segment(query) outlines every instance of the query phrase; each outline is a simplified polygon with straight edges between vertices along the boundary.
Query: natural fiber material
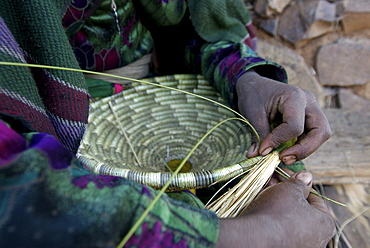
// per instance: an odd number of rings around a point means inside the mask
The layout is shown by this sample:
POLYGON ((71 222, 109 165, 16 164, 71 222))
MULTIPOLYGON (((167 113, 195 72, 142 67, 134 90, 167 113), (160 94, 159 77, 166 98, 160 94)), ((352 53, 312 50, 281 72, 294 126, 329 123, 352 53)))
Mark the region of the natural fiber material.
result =
MULTIPOLYGON (((79 159, 95 172, 99 174, 105 174, 123 177, 159 189, 167 182, 171 175, 166 163, 175 159, 183 159, 190 151, 200 138, 204 136, 208 130, 220 122, 236 115, 229 110, 200 98, 179 92, 154 86, 134 84, 134 87, 114 96, 106 98, 91 104, 89 122, 88 127, 78 153, 79 159), (115 113, 119 120, 118 124, 115 113)), ((236 163, 246 159, 245 153, 251 142, 250 132, 245 123, 238 121, 228 121, 209 135, 194 152, 190 158, 191 168, 189 172, 179 173, 169 186, 168 190, 178 190, 203 187, 219 180, 228 180, 243 171, 243 166, 236 163)), ((224 103, 222 99, 202 76, 194 75, 176 75, 147 79, 149 81, 191 92, 224 103)))
POLYGON ((236 217, 251 203, 266 184, 279 164, 280 163, 279 154, 276 150, 260 159, 253 167, 248 174, 241 179, 236 185, 210 204, 205 207, 213 211, 221 218, 231 218, 236 217))

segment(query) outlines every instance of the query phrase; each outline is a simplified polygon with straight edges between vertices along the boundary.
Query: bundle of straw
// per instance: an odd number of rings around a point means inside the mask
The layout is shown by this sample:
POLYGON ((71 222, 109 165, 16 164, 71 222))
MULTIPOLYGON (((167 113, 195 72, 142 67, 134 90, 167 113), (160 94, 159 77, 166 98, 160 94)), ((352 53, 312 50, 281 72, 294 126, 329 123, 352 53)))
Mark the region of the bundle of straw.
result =
POLYGON ((236 217, 254 200, 257 195, 267 183, 277 167, 280 164, 279 153, 275 151, 265 156, 256 163, 245 177, 240 180, 236 185, 210 204, 207 204, 205 208, 207 208, 213 211, 221 218, 225 218, 236 217))

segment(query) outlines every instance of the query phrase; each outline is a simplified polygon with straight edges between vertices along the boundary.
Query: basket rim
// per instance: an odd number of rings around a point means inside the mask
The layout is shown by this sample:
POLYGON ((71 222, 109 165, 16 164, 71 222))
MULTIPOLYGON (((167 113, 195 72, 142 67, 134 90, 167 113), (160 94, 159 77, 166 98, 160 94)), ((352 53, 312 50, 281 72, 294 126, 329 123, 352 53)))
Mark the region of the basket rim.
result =
MULTIPOLYGON (((214 183, 228 180, 239 175, 247 169, 254 161, 247 160, 225 167, 211 170, 184 172, 179 172, 174 178, 169 185, 167 191, 172 191, 201 188, 206 187, 214 183), (195 179, 197 178, 202 179, 198 181, 195 179)), ((115 176, 138 182, 139 183, 147 185, 155 189, 160 189, 165 185, 172 175, 172 172, 162 172, 136 171, 124 168, 118 168, 100 161, 96 158, 78 153, 77 158, 96 174, 115 176), (160 177, 160 180, 155 182, 151 179, 160 177), (144 174, 146 175, 139 175, 144 174)))
MULTIPOLYGON (((102 160, 95 154, 89 154, 86 149, 79 149, 76 155, 78 159, 96 174, 116 176, 120 177, 150 186, 155 189, 159 189, 166 185, 172 174, 171 172, 159 171, 143 171, 113 166, 102 160)), ((167 191, 181 190, 199 188, 208 186, 219 181, 225 181, 234 177, 245 171, 248 166, 242 165, 245 161, 239 162, 241 159, 235 163, 228 161, 233 164, 220 168, 208 169, 195 171, 183 172, 179 172, 174 178, 170 184, 167 191)), ((175 74, 177 75, 162 76, 144 79, 146 81, 175 86, 182 90, 194 90, 205 91, 205 94, 209 94, 212 98, 224 100, 220 96, 203 76, 195 74, 175 74)), ((134 86, 117 94, 96 101, 90 105, 89 123, 92 115, 96 119, 100 112, 105 113, 107 103, 115 101, 121 97, 127 99, 133 99, 136 95, 141 96, 142 93, 150 94, 154 92, 160 92, 163 88, 145 84, 133 83, 134 86)), ((90 136, 93 132, 87 128, 84 136, 90 136)), ((201 105, 206 103, 201 98, 201 105)), ((85 145, 84 140, 80 143, 85 145)), ((227 109, 221 108, 224 112, 227 109)), ((199 101, 196 98, 194 102, 199 101)))

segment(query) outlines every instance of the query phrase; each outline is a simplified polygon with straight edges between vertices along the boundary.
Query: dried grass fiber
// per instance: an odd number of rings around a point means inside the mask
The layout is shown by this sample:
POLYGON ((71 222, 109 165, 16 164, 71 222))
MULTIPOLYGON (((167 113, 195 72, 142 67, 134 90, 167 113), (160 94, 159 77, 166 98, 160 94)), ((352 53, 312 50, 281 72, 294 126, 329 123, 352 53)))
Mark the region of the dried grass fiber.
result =
MULTIPOLYGON (((220 106, 200 98, 179 92, 150 85, 143 85, 134 83, 133 87, 113 96, 105 98, 91 104, 90 109, 89 123, 84 137, 78 152, 78 158, 96 173, 123 177, 159 189, 167 182, 171 175, 166 165, 167 162, 173 159, 183 159, 198 141, 207 131, 220 122, 228 118, 235 117, 234 113, 220 106), (115 117, 114 112, 119 120, 115 117)), ((225 181, 241 173, 245 169, 237 163, 245 159, 245 152, 251 141, 250 129, 242 121, 228 121, 210 134, 193 153, 189 160, 192 165, 190 172, 178 173, 168 188, 169 191, 203 187, 220 180, 225 181)), ((198 75, 176 75, 147 79, 147 81, 176 88, 204 96, 225 104, 225 102, 203 77, 198 75)))

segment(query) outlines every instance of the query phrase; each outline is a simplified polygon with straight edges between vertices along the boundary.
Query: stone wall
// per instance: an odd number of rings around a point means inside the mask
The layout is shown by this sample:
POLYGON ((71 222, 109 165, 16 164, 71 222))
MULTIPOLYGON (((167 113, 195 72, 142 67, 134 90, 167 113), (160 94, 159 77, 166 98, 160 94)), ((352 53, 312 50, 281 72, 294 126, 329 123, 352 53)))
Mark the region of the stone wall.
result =
POLYGON ((365 108, 370 107, 370 0, 245 0, 252 15, 259 41, 258 55, 272 60, 282 65, 287 69, 290 83, 312 91, 316 96, 322 107, 331 108, 365 108))

